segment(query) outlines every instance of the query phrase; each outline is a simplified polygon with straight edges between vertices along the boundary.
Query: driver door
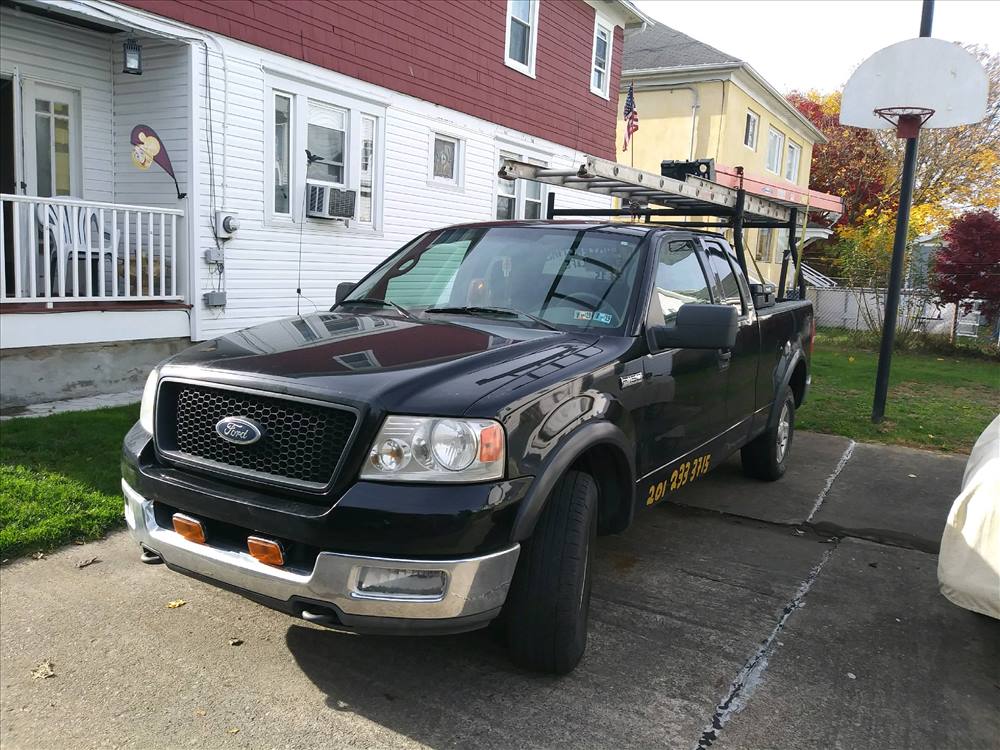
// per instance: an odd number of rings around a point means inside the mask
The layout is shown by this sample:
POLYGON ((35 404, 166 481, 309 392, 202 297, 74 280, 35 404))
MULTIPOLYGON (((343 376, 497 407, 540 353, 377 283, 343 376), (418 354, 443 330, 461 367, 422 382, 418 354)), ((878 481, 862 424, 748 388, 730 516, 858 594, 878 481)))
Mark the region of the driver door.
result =
MULTIPOLYGON (((622 397, 630 406, 637 433, 637 469, 643 478, 655 473, 682 456, 696 453, 724 429, 726 373, 716 350, 670 349, 658 351, 650 347, 639 363, 631 362, 626 371, 637 371, 636 364, 640 364, 644 377, 634 396, 624 387, 622 397)), ((646 326, 671 325, 681 304, 709 304, 715 302, 701 249, 693 238, 679 239, 675 235, 663 242, 657 251, 653 287, 646 315, 646 326)))

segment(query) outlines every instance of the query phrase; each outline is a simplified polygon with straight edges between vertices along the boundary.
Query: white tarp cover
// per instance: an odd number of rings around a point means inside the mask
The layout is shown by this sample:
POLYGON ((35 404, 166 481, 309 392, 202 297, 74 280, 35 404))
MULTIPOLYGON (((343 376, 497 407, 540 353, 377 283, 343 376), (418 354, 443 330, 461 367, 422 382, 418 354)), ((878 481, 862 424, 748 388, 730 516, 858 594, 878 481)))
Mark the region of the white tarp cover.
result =
POLYGON ((958 606, 1000 619, 1000 415, 998 415, 977 440, 966 465, 961 492, 952 505, 942 537, 938 568, 938 578, 942 594, 958 606))

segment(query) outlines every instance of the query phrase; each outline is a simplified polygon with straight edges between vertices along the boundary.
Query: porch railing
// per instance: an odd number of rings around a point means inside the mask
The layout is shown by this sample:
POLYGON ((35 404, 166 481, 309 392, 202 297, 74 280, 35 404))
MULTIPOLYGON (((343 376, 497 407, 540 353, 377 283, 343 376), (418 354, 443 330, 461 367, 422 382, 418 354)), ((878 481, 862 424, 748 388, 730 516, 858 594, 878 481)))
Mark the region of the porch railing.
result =
POLYGON ((46 198, 20 195, 0 194, 0 266, 0 303, 48 302, 183 301, 178 285, 178 218, 184 215, 183 210, 87 201, 68 198, 46 198))

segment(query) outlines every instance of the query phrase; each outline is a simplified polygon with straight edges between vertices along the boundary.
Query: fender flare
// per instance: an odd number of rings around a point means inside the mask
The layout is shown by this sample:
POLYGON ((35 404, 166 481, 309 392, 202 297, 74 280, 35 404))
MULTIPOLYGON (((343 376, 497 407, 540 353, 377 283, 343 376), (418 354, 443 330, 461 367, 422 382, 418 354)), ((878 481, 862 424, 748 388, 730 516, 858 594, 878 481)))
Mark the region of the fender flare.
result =
POLYGON ((775 392, 770 413, 768 418, 767 425, 768 429, 773 428, 777 423, 778 418, 780 414, 781 403, 779 401, 779 397, 786 387, 789 387, 791 379, 799 362, 803 360, 803 354, 801 348, 796 348, 793 352, 785 367, 775 392))
POLYGON ((635 472, 633 451, 634 443, 628 439, 622 430, 611 422, 601 421, 582 425, 562 440, 550 453, 541 466, 525 497, 520 503, 511 534, 511 541, 521 541, 530 537, 548 498, 557 482, 565 473, 588 449, 600 445, 608 445, 619 449, 627 464, 629 495, 626 499, 624 528, 629 525, 634 514, 635 472))

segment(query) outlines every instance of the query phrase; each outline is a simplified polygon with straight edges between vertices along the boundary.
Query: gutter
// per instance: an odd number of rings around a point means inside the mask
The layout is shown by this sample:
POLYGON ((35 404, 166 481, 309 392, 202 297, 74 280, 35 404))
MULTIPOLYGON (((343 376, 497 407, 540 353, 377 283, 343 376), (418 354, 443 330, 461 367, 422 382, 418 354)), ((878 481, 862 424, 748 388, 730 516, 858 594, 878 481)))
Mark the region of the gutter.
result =
MULTIPOLYGON (((742 61, 735 60, 729 62, 669 67, 623 70, 620 78, 621 82, 630 79, 659 77, 668 78, 681 78, 678 84, 689 81, 693 83, 710 82, 724 79, 702 79, 692 80, 686 77, 712 73, 734 73, 743 71, 767 94, 775 99, 780 107, 813 137, 816 143, 822 145, 828 143, 828 139, 780 93, 749 64, 742 61)), ((663 88, 669 88, 673 84, 665 84, 663 88)))

